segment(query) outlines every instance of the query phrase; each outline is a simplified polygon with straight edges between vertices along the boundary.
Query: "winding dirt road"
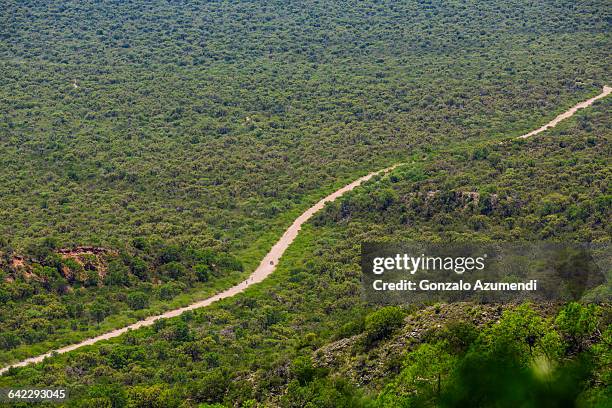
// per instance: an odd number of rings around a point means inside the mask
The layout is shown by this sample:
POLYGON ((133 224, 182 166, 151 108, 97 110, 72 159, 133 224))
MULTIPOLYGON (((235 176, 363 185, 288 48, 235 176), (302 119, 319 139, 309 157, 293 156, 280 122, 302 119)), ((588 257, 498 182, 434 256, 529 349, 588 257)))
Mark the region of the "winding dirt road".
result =
MULTIPOLYGON (((151 325, 158 319, 176 317, 186 311, 196 309, 207 306, 219 300, 230 297, 242 292, 251 285, 261 282, 274 271, 279 260, 285 251, 296 237, 302 225, 329 202, 333 201, 347 192, 352 190, 364 182, 377 175, 387 173, 401 164, 395 165, 366 175, 343 187, 324 198, 308 209, 298 217, 286 231, 263 259, 255 271, 244 281, 230 288, 211 297, 182 308, 169 311, 160 315, 152 316, 125 327, 55 350, 39 356, 33 357, 0 369, 0 375, 4 373, 11 367, 19 367, 34 363, 42 362, 45 358, 53 355, 65 353, 100 341, 117 337, 128 331, 151 325)), ((579 109, 588 107, 597 100, 609 95, 612 91, 612 87, 604 86, 602 93, 596 96, 578 104, 561 114, 545 125, 538 129, 517 138, 526 138, 535 135, 555 126, 563 120, 572 116, 579 109)))
POLYGON ((352 190, 364 182, 379 174, 385 174, 400 165, 396 165, 374 172, 360 178, 332 193, 315 204, 299 216, 284 233, 263 259, 254 272, 244 281, 226 290, 206 299, 199 301, 188 306, 166 312, 160 315, 152 316, 125 327, 52 351, 39 356, 33 357, 0 369, 0 375, 7 371, 10 367, 21 367, 29 364, 41 362, 47 357, 57 354, 62 354, 103 340, 107 340, 121 335, 129 330, 133 330, 143 327, 152 325, 156 320, 178 316, 184 312, 207 306, 217 301, 240 293, 250 286, 262 281, 274 271, 282 255, 296 237, 302 225, 329 202, 333 201, 347 192, 352 190))
POLYGON ((559 115, 551 121, 543 126, 526 134, 518 137, 521 138, 527 138, 533 136, 557 125, 559 122, 572 116, 580 109, 585 108, 593 104, 597 100, 605 97, 609 95, 612 91, 612 87, 604 86, 602 93, 596 96, 585 101, 579 103, 565 112, 559 115))

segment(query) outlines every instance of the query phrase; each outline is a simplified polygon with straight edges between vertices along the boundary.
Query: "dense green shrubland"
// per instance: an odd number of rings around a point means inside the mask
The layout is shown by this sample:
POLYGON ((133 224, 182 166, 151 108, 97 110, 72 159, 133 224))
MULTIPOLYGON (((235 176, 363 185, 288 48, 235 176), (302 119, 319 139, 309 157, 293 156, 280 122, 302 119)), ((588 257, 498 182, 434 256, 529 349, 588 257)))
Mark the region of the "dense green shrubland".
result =
POLYGON ((576 400, 588 407, 605 403, 609 338, 609 306, 553 305, 494 306, 440 305, 424 310, 377 309, 363 302, 359 280, 359 244, 366 240, 439 239, 511 240, 520 224, 524 239, 540 239, 550 213, 540 211, 544 201, 540 197, 564 193, 564 188, 577 193, 555 215, 569 219, 569 205, 582 206, 592 200, 591 212, 575 229, 570 222, 555 230, 554 240, 608 242, 609 209, 597 210, 596 203, 608 184, 606 105, 601 104, 549 134, 501 149, 488 144, 491 154, 500 154, 495 165, 470 153, 479 147, 457 148, 438 158, 397 169, 390 176, 371 182, 326 209, 302 231, 272 277, 236 297, 132 333, 115 340, 51 359, 39 366, 16 370, 1 379, 0 385, 25 384, 65 385, 75 391, 73 405, 90 405, 92 401, 112 399, 118 391, 134 404, 141 392, 170 407, 182 402, 253 406, 256 402, 284 406, 399 406, 403 404, 454 406, 504 400, 536 405, 547 399, 563 404, 576 400), (491 208, 456 204, 450 192, 472 190, 484 194, 489 186, 498 185, 497 196, 519 178, 505 176, 509 170, 529 180, 527 187, 512 189, 512 197, 521 203, 516 223, 503 222, 509 218, 495 203, 491 208), (512 379, 512 387, 499 387, 499 393, 488 393, 475 386, 485 373, 477 367, 490 367, 488 380, 492 385, 512 379), (438 190, 445 200, 411 201, 414 192, 438 190), (476 214, 482 217, 484 227, 476 230, 461 221, 476 214), (380 205, 386 190, 394 197, 389 204, 380 205), (589 129, 579 127, 584 115, 589 116, 589 129), (411 210, 409 223, 400 221, 406 212, 411 210), (440 214, 454 222, 435 222, 440 214), (549 177, 550 166, 555 166, 555 181, 549 177), (403 314, 404 324, 396 323, 403 314), (507 169, 501 173, 494 165, 507 169), (436 208, 427 216, 429 206, 436 208), (568 147, 573 153, 568 161, 568 147))
POLYGON ((0 360, 4 363, 100 333, 186 302, 189 298, 182 299, 180 295, 192 293, 197 289, 203 294, 211 294, 227 285, 242 274, 243 266, 238 259, 226 253, 167 244, 160 240, 150 239, 136 239, 117 252, 104 252, 98 255, 88 254, 80 256, 78 261, 56 252, 55 244, 46 240, 38 244, 29 252, 37 254, 34 261, 27 261, 23 267, 14 268, 6 266, 12 258, 4 259, 5 268, 12 272, 2 274, 3 281, 0 285, 0 298, 2 302, 0 309, 0 360))
MULTIPOLYGON (((358 250, 363 240, 519 240, 542 239, 608 243, 610 238, 609 102, 604 101, 545 135, 526 141, 509 141, 596 92, 609 79, 607 9, 605 2, 514 2, 411 1, 401 2, 78 2, 0 1, 0 78, 0 231, 3 256, 0 317, 2 361, 40 353, 61 344, 103 331, 225 287, 252 268, 293 217, 325 193, 367 171, 406 161, 407 165, 328 206, 302 232, 273 277, 235 298, 30 367, 14 370, 0 379, 1 386, 68 386, 74 406, 196 406, 200 404, 310 406, 474 405, 504 398, 529 405, 554 397, 560 404, 578 400, 587 406, 605 402, 609 371, 610 329, 606 314, 576 305, 535 314, 537 306, 503 310, 500 327, 489 321, 472 324, 440 321, 440 330, 385 355, 385 346, 395 343, 424 311, 373 308, 360 298, 358 250), (116 251, 104 279, 79 271, 79 265, 53 255, 54 248, 96 244, 116 251), (505 362, 491 371, 491 382, 505 382, 511 376, 513 387, 494 395, 478 393, 475 385, 492 361, 505 362), (28 279, 9 266, 13 252, 27 257, 40 281, 28 279), (325 359, 347 352, 354 366, 329 367, 325 359), (515 338, 517 325, 539 333, 515 338), (62 273, 64 266, 77 272, 72 282, 62 273)), ((469 306, 461 307, 463 320, 469 320, 469 306)))
POLYGON ((597 92, 607 78, 604 3, 542 2, 533 5, 518 1, 474 4, 455 2, 312 3, 307 6, 290 2, 215 2, 175 3, 21 2, 5 1, 0 34, 0 140, 1 234, 13 248, 24 249, 29 241, 55 235, 63 246, 91 244, 111 246, 135 237, 157 235, 176 243, 242 249, 272 226, 287 224, 280 215, 311 202, 308 198, 365 172, 409 157, 420 148, 434 149, 459 140, 480 140, 527 131, 575 102, 597 92))

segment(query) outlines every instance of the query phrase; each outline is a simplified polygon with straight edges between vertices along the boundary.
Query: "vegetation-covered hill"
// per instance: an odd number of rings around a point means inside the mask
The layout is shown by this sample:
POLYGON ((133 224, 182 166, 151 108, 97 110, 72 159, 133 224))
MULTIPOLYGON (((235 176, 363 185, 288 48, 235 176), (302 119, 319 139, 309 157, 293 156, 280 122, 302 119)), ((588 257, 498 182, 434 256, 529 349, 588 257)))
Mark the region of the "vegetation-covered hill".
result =
POLYGON ((278 221, 279 215, 308 202, 307 197, 366 170, 382 168, 422 146, 433 147, 463 139, 484 139, 523 132, 600 89, 607 78, 606 2, 481 2, 274 2, 4 2, 0 37, 0 140, 1 232, 6 243, 22 251, 30 241, 55 235, 62 246, 94 244, 108 246, 134 237, 158 235, 165 240, 234 249, 245 247, 278 221))
MULTIPOLYGON (((251 270, 289 222, 317 198, 364 173, 403 161, 406 165, 329 206, 303 230, 272 278, 232 299, 83 350, 53 358, 43 364, 14 370, 0 379, 0 386, 68 386, 74 406, 196 406, 204 402, 230 405, 335 406, 465 403, 455 391, 471 389, 455 377, 472 359, 497 346, 489 341, 497 316, 465 331, 460 348, 447 348, 446 321, 430 321, 445 327, 387 359, 376 355, 428 311, 393 310, 382 320, 385 337, 349 352, 349 363, 330 369, 317 353, 366 338, 378 311, 360 298, 358 248, 364 239, 491 240, 565 240, 608 243, 610 239, 610 101, 604 100, 551 131, 530 140, 509 140, 536 127, 609 84, 609 7, 605 1, 345 1, 279 2, 138 1, 0 1, 0 364, 33 355, 225 288, 251 270), (389 367, 388 374, 372 381, 356 381, 355 373, 372 362, 389 367), (94 256, 72 256, 73 251, 90 246, 104 249, 94 256), (416 360, 430 375, 416 380, 411 370, 416 360), (447 359, 441 362, 427 357, 432 353, 447 359)), ((605 403, 609 341, 609 308, 556 307, 544 308, 542 321, 527 308, 509 309, 507 320, 543 330, 555 343, 537 350, 555 350, 545 362, 559 368, 555 387, 570 373, 583 388, 566 394, 587 404, 605 403), (589 360, 583 371, 564 370, 566 361, 589 360)), ((525 360, 515 358, 526 349, 519 337, 507 358, 509 372, 529 375, 540 354, 525 360)))

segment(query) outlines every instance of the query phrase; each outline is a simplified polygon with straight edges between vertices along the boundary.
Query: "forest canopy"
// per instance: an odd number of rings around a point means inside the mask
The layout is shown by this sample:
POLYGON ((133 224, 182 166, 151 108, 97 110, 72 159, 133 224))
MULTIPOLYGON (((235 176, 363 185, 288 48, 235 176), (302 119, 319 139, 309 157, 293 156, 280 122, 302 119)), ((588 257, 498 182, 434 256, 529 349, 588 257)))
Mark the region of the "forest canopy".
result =
POLYGON ((611 227, 609 97, 532 139, 515 139, 609 86, 610 8, 606 1, 466 1, 462 0, 302 1, 80 1, 0 0, 0 365, 21 360, 205 298, 244 280, 291 222, 320 198, 369 172, 403 163, 386 176, 379 176, 326 207, 304 226, 271 277, 236 296, 94 345, 46 359, 43 363, 10 370, 0 378, 0 387, 68 387, 71 407, 303 407, 490 406, 510 401, 516 405, 605 406, 609 398, 610 306, 584 303, 504 305, 436 304, 424 308, 371 306, 360 296, 359 247, 365 240, 484 241, 558 241, 610 243, 611 227))

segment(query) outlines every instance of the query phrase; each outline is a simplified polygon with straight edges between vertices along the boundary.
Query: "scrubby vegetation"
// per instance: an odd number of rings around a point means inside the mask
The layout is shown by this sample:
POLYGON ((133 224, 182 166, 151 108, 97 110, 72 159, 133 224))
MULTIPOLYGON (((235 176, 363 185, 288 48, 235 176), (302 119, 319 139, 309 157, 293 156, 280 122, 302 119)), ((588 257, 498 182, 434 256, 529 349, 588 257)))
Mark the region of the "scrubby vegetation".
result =
POLYGON ((158 240, 136 239, 118 251, 95 247, 79 247, 69 250, 56 248, 53 241, 46 239, 28 253, 36 253, 36 257, 26 260, 7 255, 3 259, 5 270, 1 275, 0 292, 0 362, 5 363, 82 339, 134 321, 147 315, 173 307, 190 299, 181 297, 198 289, 205 295, 226 286, 242 273, 243 267, 238 259, 228 254, 168 244, 158 240))
MULTIPOLYGON (((504 240, 513 238, 516 226, 507 222, 496 204, 492 208, 462 205, 442 205, 433 198, 409 205, 417 216, 412 223, 400 222, 415 191, 432 189, 451 197, 446 191, 462 191, 479 174, 489 174, 490 184, 505 189, 504 172, 482 170, 493 165, 459 149, 454 154, 432 157, 411 170, 403 168, 356 191, 322 213, 302 231, 272 277, 236 297, 129 334, 112 341, 55 358, 37 366, 11 371, 0 384, 29 384, 64 385, 75 391, 72 406, 89 406, 95 401, 111 401, 119 391, 127 403, 135 403, 135 392, 146 393, 158 403, 176 407, 187 400, 192 404, 308 406, 462 406, 506 400, 536 406, 547 399, 558 404, 580 403, 585 406, 604 406, 607 399, 610 306, 557 305, 485 306, 462 304, 433 306, 424 310, 388 308, 378 309, 363 302, 359 280, 359 244, 365 240, 430 239, 461 239, 504 240), (475 214, 483 216, 485 228, 470 230, 460 221, 475 214), (439 223, 424 215, 431 205, 437 205, 435 212, 457 222, 439 223), (395 198, 383 208, 376 205, 386 190, 395 198), (492 385, 487 388, 477 388, 483 377, 492 385), (457 175, 438 179, 436 171, 457 175), (427 179, 407 175, 416 173, 428 174, 427 179)), ((548 135, 521 143, 521 149, 489 148, 500 155, 498 165, 523 155, 537 159, 541 153, 544 157, 530 174, 530 187, 513 191, 513 198, 520 202, 521 220, 532 218, 538 222, 523 225, 523 236, 539 238, 547 216, 539 211, 542 196, 564 191, 547 176, 546 165, 555 166, 568 189, 578 192, 571 205, 580 206, 601 196, 595 186, 607 184, 606 153, 606 106, 601 105, 548 135), (559 164, 571 142, 584 148, 574 150, 572 164, 559 164), (588 165, 591 182, 584 186, 583 173, 571 168, 588 165), (579 127, 584 115, 590 117, 589 131, 579 127)), ((588 238, 607 241, 608 210, 590 219, 588 238)), ((557 229, 555 239, 584 241, 583 227, 557 229)), ((515 160, 511 171, 519 173, 533 169, 528 160, 515 160)))
POLYGON ((249 272, 292 219, 317 198, 358 176, 400 161, 406 164, 329 205, 303 229, 272 277, 233 298, 32 366, 11 370, 0 378, 0 387, 31 386, 68 387, 71 397, 68 406, 149 407, 280 406, 284 407, 509 406, 605 406, 610 397, 610 305, 439 305, 421 310, 405 307, 378 308, 363 301, 359 279, 359 245, 365 240, 562 240, 610 244, 611 228, 609 100, 604 100, 535 139, 512 140, 596 92, 609 80, 607 3, 600 1, 515 2, 416 1, 347 2, 78 2, 0 1, 0 269, 0 363, 39 353, 219 291, 249 272))
POLYGON ((155 235, 182 245, 242 249, 261 237, 272 226, 287 225, 283 214, 313 201, 310 197, 363 173, 404 159, 420 149, 434 150, 448 143, 520 134, 600 90, 607 77, 607 27, 604 2, 540 2, 534 5, 524 1, 469 4, 461 2, 340 2, 299 4, 291 2, 131 2, 112 5, 104 2, 4 2, 0 39, 0 85, 0 189, 0 233, 11 247, 21 250, 40 238, 56 236, 61 246, 86 245, 110 246, 138 237, 155 235))

